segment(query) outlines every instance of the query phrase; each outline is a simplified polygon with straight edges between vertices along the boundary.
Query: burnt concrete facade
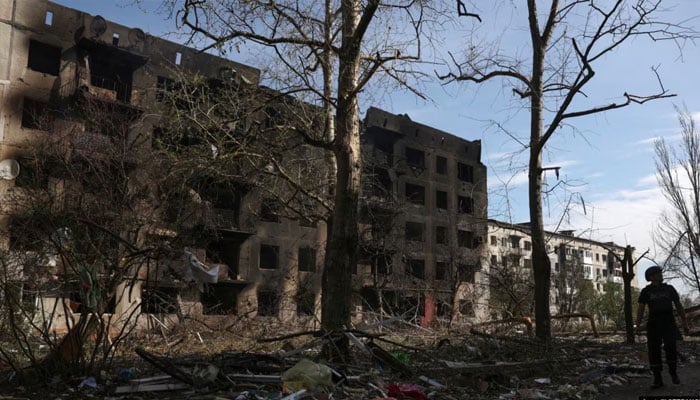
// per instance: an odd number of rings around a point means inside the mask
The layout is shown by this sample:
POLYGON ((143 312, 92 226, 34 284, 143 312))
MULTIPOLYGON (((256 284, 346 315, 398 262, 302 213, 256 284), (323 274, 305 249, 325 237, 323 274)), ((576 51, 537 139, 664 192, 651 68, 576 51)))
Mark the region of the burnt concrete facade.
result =
MULTIPOLYGON (((439 318, 469 321, 487 316, 485 291, 479 289, 483 274, 487 211, 486 168, 481 162, 481 142, 466 140, 410 120, 407 115, 395 115, 372 107, 367 111, 362 143, 364 170, 363 221, 359 224, 363 237, 362 259, 354 276, 356 321, 370 319, 379 314, 411 312, 421 323, 432 324, 439 318)), ((134 117, 129 136, 151 135, 160 117, 147 111, 156 103, 158 90, 180 70, 220 80, 235 79, 257 87, 260 73, 256 68, 204 53, 107 20, 43 0, 0 0, 0 159, 23 159, 34 144, 52 133, 36 122, 48 108, 60 108, 80 97, 109 105, 134 117)), ((112 314, 121 318, 136 318, 143 327, 165 324, 183 314, 224 322, 232 315, 318 325, 321 275, 326 228, 322 221, 309 225, 285 218, 261 218, 261 207, 266 199, 261 191, 242 187, 230 204, 208 207, 203 217, 218 231, 218 240, 206 249, 192 245, 188 250, 210 268, 219 267, 218 281, 203 292, 186 282, 187 258, 160 262, 158 268, 139 268, 121 287, 112 314), (151 309, 156 296, 160 309, 151 309)), ((51 114, 51 126, 71 130, 71 151, 96 152, 110 143, 77 115, 51 114)), ((15 252, 11 240, 13 207, 22 206, 6 200, 23 191, 16 179, 0 179, 0 248, 8 254, 15 252)), ((53 331, 68 329, 77 312, 74 306, 55 307, 70 300, 68 295, 38 293, 35 300, 43 310, 52 310, 53 331)), ((50 183, 57 198, 63 199, 70 182, 53 176, 50 183)), ((152 221, 148 232, 166 237, 178 234, 159 221, 152 221)), ((52 258, 36 267, 59 271, 61 263, 52 258)), ((144 142, 140 151, 152 152, 151 141, 144 142)), ((28 279, 18 270, 16 280, 28 279)), ((135 174, 133 179, 149 179, 135 174)))
POLYGON ((393 300, 395 309, 405 314, 415 307, 423 323, 430 324, 438 317, 454 321, 470 321, 485 317, 488 294, 479 283, 484 277, 483 264, 484 239, 487 233, 487 169, 481 161, 481 141, 470 141, 411 120, 408 115, 396 115, 371 107, 367 112, 362 143, 364 162, 364 195, 362 232, 369 248, 368 265, 357 267, 360 278, 356 283, 365 294, 364 304, 377 303, 376 288, 381 287, 382 300, 390 304, 393 300), (377 249, 377 237, 371 236, 384 229, 383 249, 377 249), (386 211, 390 211, 391 220, 387 220, 386 211))

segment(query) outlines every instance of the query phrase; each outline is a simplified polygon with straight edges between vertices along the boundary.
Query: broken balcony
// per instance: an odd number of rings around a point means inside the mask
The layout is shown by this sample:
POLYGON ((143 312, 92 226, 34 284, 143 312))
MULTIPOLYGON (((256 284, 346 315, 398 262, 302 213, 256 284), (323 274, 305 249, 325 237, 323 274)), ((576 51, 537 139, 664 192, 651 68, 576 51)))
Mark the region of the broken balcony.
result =
POLYGON ((76 65, 75 75, 61 86, 60 94, 63 99, 78 95, 104 101, 135 106, 139 103, 133 90, 133 73, 148 62, 148 58, 131 50, 126 49, 92 39, 82 37, 78 42, 78 47, 83 55, 76 65))

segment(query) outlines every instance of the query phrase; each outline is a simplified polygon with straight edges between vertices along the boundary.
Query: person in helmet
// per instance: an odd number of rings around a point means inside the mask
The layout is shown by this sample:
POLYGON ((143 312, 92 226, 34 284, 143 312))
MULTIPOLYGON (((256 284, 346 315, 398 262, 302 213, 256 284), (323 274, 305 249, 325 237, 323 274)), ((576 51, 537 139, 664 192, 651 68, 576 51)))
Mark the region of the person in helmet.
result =
POLYGON ((680 382, 677 372, 677 351, 676 344, 680 335, 673 312, 674 305, 681 319, 685 333, 688 334, 688 326, 684 310, 680 302, 679 295, 673 286, 663 283, 662 269, 658 266, 652 266, 645 271, 645 278, 650 284, 643 288, 640 293, 636 324, 638 332, 643 328, 642 321, 646 307, 650 308, 647 326, 647 346, 650 368, 654 375, 654 379, 651 388, 658 388, 664 385, 661 373, 663 369, 661 349, 663 345, 666 355, 669 373, 674 384, 679 384, 680 382))

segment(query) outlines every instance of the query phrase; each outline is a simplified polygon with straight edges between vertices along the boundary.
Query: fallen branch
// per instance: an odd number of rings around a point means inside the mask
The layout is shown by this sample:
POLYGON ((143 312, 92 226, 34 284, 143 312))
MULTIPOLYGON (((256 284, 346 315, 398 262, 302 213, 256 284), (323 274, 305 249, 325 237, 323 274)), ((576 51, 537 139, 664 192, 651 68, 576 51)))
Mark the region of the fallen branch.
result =
POLYGON ((599 334, 597 330, 594 318, 590 314, 586 313, 574 313, 570 314, 552 315, 551 318, 554 319, 559 319, 582 318, 586 318, 590 321, 592 332, 593 330, 594 337, 598 338, 599 334))

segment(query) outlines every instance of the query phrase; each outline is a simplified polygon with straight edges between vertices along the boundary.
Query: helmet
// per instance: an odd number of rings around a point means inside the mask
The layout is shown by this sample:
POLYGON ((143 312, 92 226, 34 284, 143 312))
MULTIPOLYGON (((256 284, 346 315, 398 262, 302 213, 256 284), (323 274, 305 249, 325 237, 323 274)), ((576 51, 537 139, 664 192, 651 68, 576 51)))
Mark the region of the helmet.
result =
POLYGON ((646 281, 650 281, 651 280, 651 276, 656 273, 662 273, 662 268, 658 266, 654 265, 656 266, 649 267, 645 272, 645 277, 646 281))

